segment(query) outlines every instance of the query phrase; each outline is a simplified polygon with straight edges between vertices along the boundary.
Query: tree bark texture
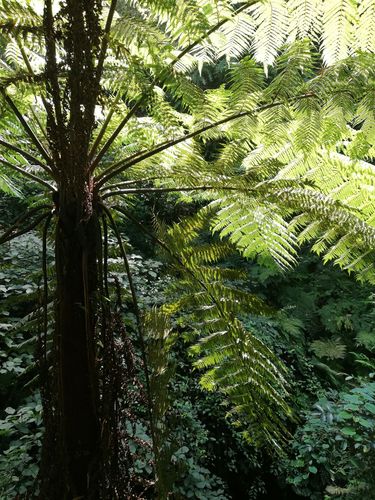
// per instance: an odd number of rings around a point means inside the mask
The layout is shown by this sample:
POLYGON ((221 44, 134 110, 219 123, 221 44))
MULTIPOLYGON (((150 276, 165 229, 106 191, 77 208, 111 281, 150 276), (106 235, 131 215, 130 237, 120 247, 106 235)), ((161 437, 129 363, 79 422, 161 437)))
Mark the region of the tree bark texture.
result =
POLYGON ((58 413, 60 441, 63 453, 63 465, 68 483, 66 494, 68 498, 82 497, 93 498, 98 487, 100 456, 100 427, 98 411, 99 396, 97 375, 95 330, 98 280, 98 265, 99 223, 94 212, 87 221, 77 220, 77 207, 74 202, 65 206, 61 206, 56 232, 56 274, 57 278, 55 339, 57 356, 58 413))

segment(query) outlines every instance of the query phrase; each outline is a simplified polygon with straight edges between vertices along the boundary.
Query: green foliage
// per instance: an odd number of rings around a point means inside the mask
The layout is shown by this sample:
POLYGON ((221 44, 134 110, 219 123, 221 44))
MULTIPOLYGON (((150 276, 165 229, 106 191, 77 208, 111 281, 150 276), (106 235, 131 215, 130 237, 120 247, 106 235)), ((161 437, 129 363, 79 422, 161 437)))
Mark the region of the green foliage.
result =
POLYGON ((287 463, 288 479, 296 488, 299 493, 306 495, 310 498, 321 498, 321 491, 325 489, 326 493, 338 498, 357 498, 372 499, 374 486, 372 473, 375 457, 375 384, 371 382, 363 382, 348 392, 330 393, 315 404, 313 411, 307 413, 305 423, 297 432, 292 443, 294 458, 287 463))
POLYGON ((43 433, 42 422, 42 408, 39 396, 35 395, 23 402, 22 406, 17 409, 9 407, 5 409, 5 418, 0 421, 1 452, 0 459, 0 495, 4 498, 27 498, 32 493, 36 495, 38 490, 36 481, 39 469, 38 463, 40 458, 40 452, 43 433))
POLYGON ((211 391, 217 388, 224 393, 233 406, 232 412, 249 422, 249 430, 244 432, 248 439, 277 446, 285 428, 282 414, 278 408, 290 415, 290 409, 283 399, 286 394, 285 368, 280 364, 270 349, 250 329, 246 329, 234 315, 242 312, 269 313, 271 309, 258 298, 230 281, 234 278, 240 278, 241 274, 231 269, 227 269, 219 262, 233 251, 230 245, 218 243, 209 246, 199 241, 200 231, 204 229, 205 219, 198 216, 171 227, 164 236, 164 241, 182 278, 172 286, 171 293, 177 297, 176 301, 163 307, 169 314, 185 312, 181 325, 188 325, 194 337, 198 336, 199 340, 191 349, 191 353, 198 358, 195 362, 195 367, 206 370, 201 379, 202 386, 211 391))
POLYGON ((346 350, 346 346, 342 343, 340 338, 334 338, 336 339, 324 340, 316 340, 312 343, 310 347, 317 357, 321 358, 336 359, 341 359, 345 357, 346 350))
MULTIPOLYGON (((160 426, 154 442, 160 456, 158 479, 164 496, 169 488, 161 465, 172 451, 161 446, 166 434, 167 394, 160 396, 170 377, 169 320, 188 330, 187 336, 198 338, 190 351, 196 356, 195 367, 205 370, 200 383, 208 390, 219 389, 228 403, 228 414, 247 424, 244 434, 255 442, 276 445, 288 433, 284 416, 292 414, 286 401, 289 372, 271 349, 286 357, 294 338, 293 369, 311 373, 313 366, 325 372, 327 379, 334 384, 345 374, 347 357, 354 345, 347 345, 341 330, 354 332, 352 339, 370 352, 373 346, 369 324, 356 328, 345 310, 348 304, 341 302, 340 315, 323 305, 318 319, 332 337, 322 340, 320 332, 312 331, 304 338, 309 323, 299 310, 296 318, 284 313, 268 322, 257 317, 273 312, 244 282, 244 275, 223 263, 236 248, 246 259, 272 259, 284 272, 297 264, 299 247, 308 243, 316 254, 365 280, 374 283, 374 178, 373 165, 375 141, 374 112, 374 47, 375 11, 371 1, 335 0, 330 2, 270 0, 239 3, 228 0, 120 1, 105 39, 108 43, 100 83, 100 94, 90 109, 97 115, 87 129, 89 155, 80 161, 91 170, 87 185, 94 186, 93 198, 101 203, 116 197, 125 219, 135 196, 176 190, 176 201, 192 201, 205 208, 186 221, 161 230, 157 241, 178 278, 170 288, 171 302, 145 316, 147 328, 156 335, 150 339, 151 391, 154 395, 154 425, 160 426), (219 60, 225 60, 230 68, 229 81, 215 88, 203 88, 195 74, 219 60), (304 363, 302 359, 307 350, 306 343, 316 356, 304 363), (209 229, 214 235, 211 240, 202 242, 202 234, 209 229), (277 334, 281 332, 287 346, 281 346, 277 334)), ((71 136, 71 93, 69 44, 64 44, 64 19, 59 17, 60 36, 56 40, 58 90, 51 92, 51 71, 45 71, 46 43, 52 38, 42 31, 41 2, 5 0, 1 2, 0 26, 1 40, 0 80, 2 93, 0 189, 15 196, 25 190, 19 187, 25 179, 38 190, 38 204, 46 198, 46 192, 62 188, 65 177, 64 161, 55 161, 71 144, 57 150, 57 144, 71 136), (63 133, 58 141, 53 135, 51 124, 56 116, 63 133), (58 114, 59 104, 67 113, 58 114)), ((143 310, 163 301, 153 280, 161 275, 163 265, 129 256, 143 310)), ((219 484, 203 465, 194 462, 180 449, 181 460, 190 465, 180 494, 198 490, 207 498, 215 483, 217 499, 222 495, 219 484)), ((22 370, 32 354, 25 348, 21 356, 9 357, 5 375, 22 370)), ((28 292, 36 299, 38 285, 8 284, 4 273, 3 294, 28 292)), ((119 255, 110 255, 121 287, 129 289, 129 276, 119 272, 119 255)), ((9 232, 10 238, 27 229, 27 216, 9 232)), ((16 342, 4 334, 7 349, 16 350, 16 342)), ((84 105, 79 102, 76 111, 83 123, 84 105)), ((306 294, 303 310, 316 299, 306 294)), ((126 316, 127 325, 134 328, 134 316, 126 316)), ((32 331, 15 340, 30 341, 32 331)), ((362 367, 371 366, 371 360, 361 359, 362 367)))

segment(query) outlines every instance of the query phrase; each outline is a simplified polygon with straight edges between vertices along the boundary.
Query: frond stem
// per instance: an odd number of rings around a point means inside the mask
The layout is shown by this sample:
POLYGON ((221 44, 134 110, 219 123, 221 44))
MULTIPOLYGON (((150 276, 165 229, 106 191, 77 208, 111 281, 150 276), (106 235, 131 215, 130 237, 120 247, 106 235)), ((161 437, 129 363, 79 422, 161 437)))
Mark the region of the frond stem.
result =
MULTIPOLYGON (((120 123, 109 139, 107 141, 95 159, 91 167, 93 172, 103 157, 104 155, 130 119, 144 102, 147 94, 143 94, 140 98, 134 105, 129 112, 120 123)), ((230 18, 225 18, 211 28, 201 37, 190 44, 177 55, 170 64, 170 69, 185 55, 193 48, 230 20, 230 18)), ((248 2, 237 10, 233 15, 234 17, 252 5, 258 2, 260 0, 253 0, 248 2)), ((150 85, 150 90, 155 86, 157 79, 155 76, 150 85)), ((94 155, 90 153, 91 159, 94 155)), ((96 146, 97 149, 98 144, 96 146)))
POLYGON ((103 157, 117 137, 128 122, 136 112, 144 99, 143 97, 140 101, 136 102, 114 131, 111 136, 106 142, 92 163, 90 169, 93 173, 95 169, 100 162, 103 157))
POLYGON ((46 181, 31 173, 18 166, 11 163, 5 160, 4 158, 0 157, 0 163, 1 163, 8 167, 12 169, 40 184, 46 187, 51 191, 56 191, 55 187, 50 184, 46 181))
POLYGON ((30 106, 30 110, 38 126, 46 141, 48 142, 48 140, 47 133, 40 120, 37 114, 32 106, 30 106))
POLYGON ((222 317, 226 317, 222 306, 215 296, 211 293, 206 284, 202 279, 197 276, 193 270, 186 265, 180 257, 173 252, 166 243, 161 240, 151 232, 141 223, 135 218, 126 210, 121 207, 117 206, 111 207, 118 212, 122 214, 137 225, 144 233, 147 236, 156 243, 168 253, 176 263, 180 266, 206 291, 211 299, 218 309, 218 310, 222 317))
POLYGON ((109 298, 108 272, 108 233, 107 220, 105 216, 102 217, 103 229, 103 282, 104 292, 106 297, 109 298))
POLYGON ((108 45, 108 39, 116 7, 117 3, 117 0, 112 0, 111 3, 106 22, 103 35, 101 47, 98 59, 98 62, 96 70, 96 77, 98 83, 101 77, 102 73, 108 45))
POLYGON ((42 242, 42 259, 43 281, 43 323, 44 343, 43 347, 44 363, 44 369, 47 369, 47 343, 48 321, 48 279, 47 256, 47 237, 48 231, 53 214, 51 211, 48 215, 44 225, 43 231, 42 242))
POLYGON ((165 179, 173 177, 171 176, 162 176, 164 177, 154 176, 156 177, 151 177, 147 178, 124 181, 114 184, 106 186, 103 187, 103 191, 106 190, 110 190, 118 188, 120 188, 139 183, 140 182, 147 182, 151 181, 165 179))
MULTIPOLYGON (((102 199, 122 194, 139 194, 146 193, 144 194, 153 193, 158 193, 181 192, 203 191, 216 190, 244 191, 244 189, 239 187, 231 186, 196 186, 194 187, 184 187, 172 188, 174 187, 166 188, 145 188, 123 189, 106 193, 102 195, 102 199)), ((249 189, 245 189, 247 193, 248 192, 253 190, 249 189)))
POLYGON ((0 145, 13 151, 21 155, 26 159, 32 163, 37 165, 41 167, 47 172, 51 175, 53 176, 53 173, 49 167, 39 160, 32 155, 28 153, 20 148, 14 145, 7 142, 0 138, 0 145))
MULTIPOLYGON (((48 212, 43 214, 30 224, 26 227, 17 232, 12 234, 12 232, 15 228, 15 226, 12 226, 14 227, 8 229, 4 234, 0 236, 0 244, 10 241, 24 234, 25 234, 38 226, 45 218, 49 216, 50 212, 48 212)), ((50 210, 53 207, 49 206, 50 210)))
MULTIPOLYGON (((26 67, 30 74, 30 75, 35 76, 35 73, 31 65, 25 50, 22 44, 19 40, 20 39, 16 38, 16 42, 19 48, 26 67)), ((44 95, 43 94, 39 97, 41 97, 42 102, 47 114, 50 118, 52 120, 54 120, 54 116, 50 105, 48 104, 46 99, 44 95)), ((40 125, 43 134, 47 140, 48 140, 46 132, 44 131, 40 125)))
MULTIPOLYGON (((100 130, 91 148, 88 158, 88 159, 90 163, 95 154, 97 149, 99 146, 108 126, 110 122, 115 111, 116 106, 119 100, 121 95, 119 91, 114 101, 111 106, 100 130)), ((93 167, 90 168, 93 169, 93 167)))
MULTIPOLYGON (((159 153, 169 148, 187 140, 195 137, 211 129, 240 118, 254 114, 286 103, 282 101, 279 101, 260 106, 250 111, 244 111, 233 114, 215 122, 202 127, 181 137, 170 141, 166 141, 158 145, 154 149, 147 151, 145 150, 135 154, 114 164, 109 167, 96 178, 96 187, 98 189, 110 179, 134 165, 159 153)), ((309 93, 293 98, 293 100, 314 97, 314 94, 309 93)))
POLYGON ((148 400, 148 409, 150 424, 150 428, 153 445, 155 446, 155 435, 152 414, 152 403, 150 379, 147 361, 146 350, 141 313, 138 303, 137 296, 128 260, 119 229, 109 209, 105 205, 101 204, 102 208, 107 216, 114 231, 119 244, 120 252, 122 256, 127 276, 132 297, 132 300, 135 312, 140 343, 142 359, 144 366, 146 384, 146 388, 148 400))
POLYGON ((43 146, 26 121, 22 114, 17 107, 14 102, 3 88, 1 92, 10 109, 14 112, 22 126, 29 137, 39 151, 42 156, 48 164, 51 164, 51 159, 43 146))
POLYGON ((53 126, 53 132, 62 152, 64 149, 61 143, 64 133, 65 128, 58 77, 54 23, 52 0, 45 0, 44 7, 44 16, 43 21, 45 36, 46 59, 47 91, 51 95, 54 111, 51 105, 44 99, 44 104, 52 126, 53 126))

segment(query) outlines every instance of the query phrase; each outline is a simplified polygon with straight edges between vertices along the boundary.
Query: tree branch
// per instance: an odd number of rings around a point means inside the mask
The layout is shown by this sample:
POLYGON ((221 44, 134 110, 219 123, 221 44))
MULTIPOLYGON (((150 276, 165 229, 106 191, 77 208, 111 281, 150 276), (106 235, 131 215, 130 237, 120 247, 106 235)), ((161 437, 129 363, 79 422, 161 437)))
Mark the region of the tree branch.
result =
POLYGON ((0 162, 6 166, 18 172, 36 182, 46 187, 51 191, 56 191, 56 189, 50 184, 46 181, 31 173, 18 166, 11 163, 4 159, 4 158, 0 157, 0 162))
MULTIPOLYGON (((254 114, 286 103, 280 101, 260 106, 251 111, 244 111, 237 113, 231 115, 218 121, 202 127, 179 138, 169 141, 164 142, 158 145, 152 150, 140 152, 116 163, 100 174, 96 179, 97 190, 110 179, 134 165, 184 141, 197 136, 211 129, 234 120, 254 114)), ((296 100, 315 96, 312 94, 304 94, 304 95, 296 97, 292 100, 296 100)))

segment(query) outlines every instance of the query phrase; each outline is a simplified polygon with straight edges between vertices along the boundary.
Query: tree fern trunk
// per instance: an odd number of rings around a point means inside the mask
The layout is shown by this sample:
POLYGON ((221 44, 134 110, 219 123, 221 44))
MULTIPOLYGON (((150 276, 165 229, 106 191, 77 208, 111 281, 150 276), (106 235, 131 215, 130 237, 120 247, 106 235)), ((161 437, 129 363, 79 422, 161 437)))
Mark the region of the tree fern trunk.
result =
POLYGON ((56 234, 56 273, 57 279, 55 345, 56 347, 57 415, 59 439, 58 443, 61 466, 64 472, 59 478, 65 477, 65 487, 58 498, 98 498, 98 486, 100 471, 100 430, 98 410, 98 390, 95 345, 96 302, 98 281, 97 274, 98 233, 99 227, 95 213, 86 221, 78 220, 76 203, 71 202, 59 207, 60 214, 56 234))
POLYGON ((90 141, 95 122, 95 109, 100 91, 100 79, 107 42, 100 22, 103 5, 102 0, 66 0, 59 3, 61 8, 56 16, 53 0, 45 0, 43 22, 46 50, 46 97, 44 101, 47 114, 47 131, 52 161, 51 166, 58 187, 57 213, 58 217, 55 242, 56 260, 56 302, 54 340, 53 387, 45 399, 44 412, 46 436, 42 460, 42 497, 50 500, 99 499, 105 473, 102 455, 102 435, 107 425, 108 415, 100 415, 99 407, 100 375, 96 353, 96 324, 99 281, 98 272, 101 255, 100 228, 93 201, 93 183, 89 158, 90 141), (65 81, 60 74, 60 65, 66 73, 65 81), (48 400, 53 408, 48 416, 48 400))

